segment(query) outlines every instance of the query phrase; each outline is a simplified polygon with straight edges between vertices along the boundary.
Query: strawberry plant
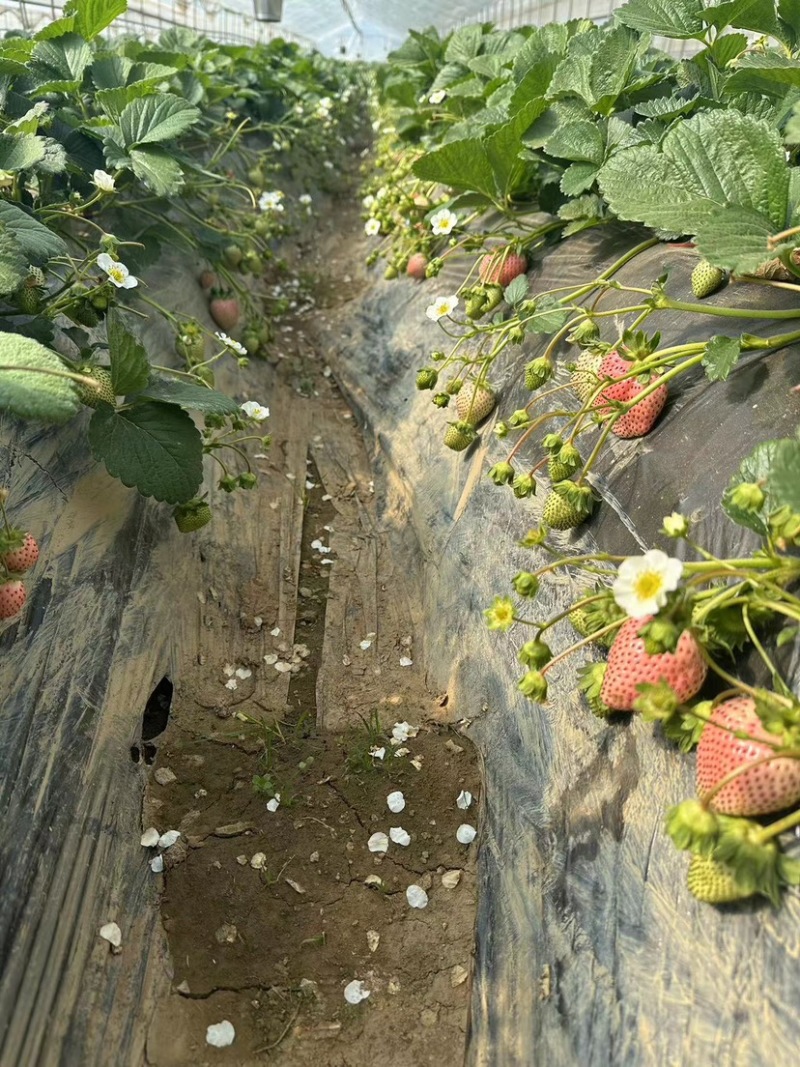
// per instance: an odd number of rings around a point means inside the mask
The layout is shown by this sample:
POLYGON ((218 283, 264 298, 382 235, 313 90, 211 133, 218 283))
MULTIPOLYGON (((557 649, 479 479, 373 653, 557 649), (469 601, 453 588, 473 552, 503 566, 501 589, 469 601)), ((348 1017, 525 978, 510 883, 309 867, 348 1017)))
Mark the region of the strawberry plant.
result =
MULTIPOLYGON (((251 488, 255 480, 246 452, 247 441, 268 442, 258 431, 268 409, 250 401, 244 405, 214 389, 214 365, 225 358, 245 365, 248 354, 261 354, 270 337, 268 320, 287 306, 268 292, 260 277, 274 258, 273 241, 309 217, 312 200, 305 192, 291 206, 277 184, 281 174, 318 189, 326 180, 314 173, 308 151, 337 159, 359 133, 364 96, 361 69, 304 54, 282 40, 252 49, 216 45, 181 28, 165 31, 157 42, 108 41, 100 35, 126 6, 116 0, 69 0, 63 17, 33 37, 10 37, 0 43, 4 80, 0 117, 0 410, 41 423, 65 423, 89 407, 92 417, 79 419, 91 451, 113 476, 145 495, 177 507, 175 518, 180 529, 199 528, 209 505, 198 506, 206 456, 220 464, 222 489, 251 488), (209 312, 223 331, 233 331, 245 316, 247 344, 160 305, 147 285, 148 268, 173 246, 208 262, 200 281, 210 291, 209 312), (169 367, 147 350, 135 323, 156 314, 172 325, 179 365, 169 367)), ((276 279, 283 269, 276 262, 269 267, 276 279)))
POLYGON ((640 557, 620 557, 599 551, 569 556, 551 544, 546 526, 530 531, 522 543, 550 560, 516 576, 511 584, 521 603, 502 595, 484 612, 490 629, 506 632, 520 625, 534 632, 517 653, 525 671, 518 690, 536 703, 547 703, 552 672, 574 654, 607 649, 607 658, 585 663, 580 672, 580 688, 592 713, 613 722, 618 713, 635 714, 654 724, 684 753, 697 746, 697 797, 670 811, 667 828, 677 846, 693 853, 688 885, 700 900, 716 903, 762 894, 777 902, 783 885, 800 883, 800 864, 781 851, 782 835, 800 824, 800 700, 782 675, 775 655, 800 633, 800 561, 795 551, 800 545, 800 437, 762 443, 744 460, 721 503, 730 520, 760 535, 761 546, 749 556, 722 559, 692 539, 690 521, 676 513, 664 519, 663 536, 683 543, 695 558, 682 561, 654 548, 640 557), (583 572, 586 580, 583 593, 548 620, 529 616, 525 606, 534 603, 543 583, 583 572), (751 684, 736 669, 746 651, 753 650, 760 664, 760 680, 751 684), (568 626, 580 637, 555 655, 547 641, 568 626), (789 811, 764 827, 753 818, 789 811))

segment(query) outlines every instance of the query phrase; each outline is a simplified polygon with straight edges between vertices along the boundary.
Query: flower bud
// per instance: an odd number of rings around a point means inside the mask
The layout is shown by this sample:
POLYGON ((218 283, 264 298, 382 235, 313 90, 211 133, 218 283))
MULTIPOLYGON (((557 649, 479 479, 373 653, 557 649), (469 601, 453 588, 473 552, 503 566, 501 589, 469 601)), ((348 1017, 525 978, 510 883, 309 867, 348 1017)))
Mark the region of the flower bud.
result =
POLYGON ((532 475, 523 475, 516 477, 512 484, 512 488, 515 496, 520 499, 528 497, 535 494, 536 486, 536 482, 532 475))
POLYGON ((548 645, 540 639, 535 639, 524 644, 518 655, 519 661, 526 666, 538 670, 552 660, 552 652, 548 645))
POLYGON ((730 493, 730 500, 733 505, 746 511, 753 512, 759 511, 763 506, 765 499, 765 494, 758 484, 751 482, 743 482, 734 487, 730 493))
POLYGON ((507 437, 509 432, 509 428, 507 423, 503 421, 499 421, 494 425, 493 431, 496 436, 501 439, 507 437))
POLYGON ((542 439, 542 447, 548 452, 555 454, 559 452, 564 444, 563 439, 559 434, 553 433, 549 433, 542 439))
POLYGON ((547 681, 540 671, 536 670, 531 670, 519 681, 518 686, 519 691, 527 697, 535 702, 543 702, 547 696, 547 681))
POLYGON ((531 598, 535 596, 539 588, 539 579, 533 574, 529 572, 520 572, 512 579, 512 585, 516 593, 522 597, 531 598))
POLYGON ((423 390, 432 389, 436 386, 438 379, 438 374, 433 368, 421 368, 416 375, 416 386, 418 390, 423 390))
POLYGON ((432 398, 432 402, 439 408, 446 408, 450 402, 450 395, 447 393, 436 393, 432 398))
POLYGON ((678 512, 674 512, 670 515, 665 517, 662 524, 662 530, 665 535, 674 538, 683 538, 687 536, 689 531, 689 520, 678 512))
POLYGON ((588 344, 597 338, 599 334, 599 328, 594 320, 590 318, 586 318, 574 328, 568 337, 569 342, 581 345, 588 344))
POLYGON ((518 409, 507 419, 509 427, 523 427, 529 424, 531 418, 525 409, 518 409))
POLYGON ((495 484, 499 486, 511 483, 515 476, 515 471, 512 465, 507 462, 501 462, 491 467, 488 473, 489 477, 495 484))

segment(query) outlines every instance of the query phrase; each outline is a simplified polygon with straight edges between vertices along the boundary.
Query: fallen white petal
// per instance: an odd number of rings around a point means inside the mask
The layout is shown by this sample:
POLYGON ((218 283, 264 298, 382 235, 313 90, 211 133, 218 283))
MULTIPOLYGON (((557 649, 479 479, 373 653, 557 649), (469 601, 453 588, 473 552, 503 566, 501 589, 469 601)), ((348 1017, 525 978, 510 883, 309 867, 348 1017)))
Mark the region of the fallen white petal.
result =
POLYGON ((157 855, 151 859, 149 864, 152 872, 155 873, 161 873, 164 869, 164 862, 163 855, 157 855))
POLYGON ((223 672, 227 677, 231 677, 235 673, 235 669, 233 665, 229 664, 225 664, 223 668, 223 672))
POLYGON ((466 810, 471 806, 473 798, 471 792, 462 790, 459 795, 456 802, 459 809, 466 810))
POLYGON ((273 665, 277 662, 278 658, 277 654, 268 654, 263 657, 264 661, 267 665, 273 665))
POLYGON ((401 667, 408 667, 413 665, 413 660, 406 656, 400 658, 399 663, 401 667))
POLYGON ((391 841, 405 847, 409 845, 411 841, 411 838, 407 831, 401 827, 391 827, 389 833, 391 841))
POLYGON ((173 846, 181 836, 180 831, 176 830, 169 830, 161 835, 158 840, 158 846, 163 849, 167 849, 173 846))
POLYGON ((370 996, 371 991, 367 989, 362 980, 352 980, 345 988, 344 993, 344 997, 347 1002, 352 1005, 356 1005, 370 996))
POLYGON ((387 805, 392 813, 398 813, 405 809, 405 799, 403 793, 400 791, 394 791, 387 796, 387 805))
POLYGON ((426 907, 428 903, 428 895, 424 889, 417 885, 412 885, 407 888, 406 893, 408 904, 413 908, 421 909, 426 907))
POLYGON ((116 922, 111 922, 103 925, 99 931, 99 936, 104 939, 116 948, 120 947, 122 940, 121 930, 116 922))
POLYGON ((206 1043, 214 1047, 221 1048, 227 1047, 231 1045, 235 1038, 235 1030, 233 1025, 228 1020, 224 1020, 216 1024, 208 1025, 206 1033, 206 1043))
POLYGON ((274 664, 274 668, 280 673, 284 673, 288 672, 292 669, 292 665, 290 663, 282 662, 278 662, 274 664))
POLYGON ((275 627, 274 629, 270 631, 271 635, 271 636, 275 637, 280 636, 281 632, 280 628, 279 627, 275 627))
POLYGON ((441 878, 441 882, 444 888, 451 889, 457 887, 461 879, 462 873, 460 870, 451 870, 444 873, 441 878))
POLYGON ((373 758, 383 760, 385 756, 386 751, 385 747, 381 747, 373 746, 370 750, 370 754, 373 758))
POLYGON ((389 846, 389 838, 384 832, 376 832, 368 839, 368 850, 374 853, 386 853, 389 846))
POLYGON ((250 862, 251 868, 258 870, 262 869, 266 866, 267 858, 263 852, 258 852, 251 857, 250 862))
POLYGON ((394 754, 395 758, 401 758, 408 755, 411 751, 406 747, 401 747, 396 750, 394 754))
POLYGON ((468 824, 461 824, 456 833, 457 840, 462 844, 468 845, 475 839, 477 832, 475 828, 468 824))
POLYGON ((154 847, 158 845, 160 836, 158 830, 153 827, 149 827, 142 835, 140 840, 141 846, 149 848, 154 847))
POLYGON ((417 757, 410 761, 411 764, 416 770, 421 771, 422 767, 422 757, 417 757))
POLYGON ((235 673, 237 678, 244 680, 252 676, 252 672, 250 668, 239 667, 235 673))
POLYGON ((225 688, 229 690, 236 690, 238 687, 238 683, 235 677, 231 677, 225 684, 225 688))
POLYGON ((266 806, 268 811, 273 812, 277 811, 280 803, 280 796, 279 794, 274 797, 268 801, 266 806))
POLYGON ((360 649, 364 650, 368 650, 372 645, 372 639, 364 639, 359 644, 360 649))
POLYGON ((378 948, 380 941, 380 934, 374 930, 368 930, 366 933, 367 942, 370 951, 374 953, 378 948))

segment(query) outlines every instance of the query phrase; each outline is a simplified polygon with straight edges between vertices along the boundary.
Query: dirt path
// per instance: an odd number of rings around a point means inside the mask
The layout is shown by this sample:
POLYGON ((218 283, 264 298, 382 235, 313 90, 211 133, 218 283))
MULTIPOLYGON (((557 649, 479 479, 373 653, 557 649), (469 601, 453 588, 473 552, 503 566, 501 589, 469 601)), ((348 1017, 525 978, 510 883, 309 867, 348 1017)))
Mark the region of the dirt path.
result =
POLYGON ((428 693, 415 655, 425 637, 418 599, 419 576, 396 572, 390 538, 380 522, 381 487, 373 485, 363 442, 326 361, 363 279, 359 241, 345 239, 360 229, 359 217, 343 204, 336 204, 311 243, 288 250, 308 275, 314 303, 279 328, 273 365, 250 367, 247 380, 271 409, 272 448, 258 463, 263 476, 252 498, 236 506, 228 539, 216 523, 198 537, 197 614, 163 732, 169 688, 154 705, 138 755, 154 762, 142 826, 180 830, 181 838, 164 853, 162 912, 173 972, 172 993, 157 1009, 146 1047, 149 1067, 196 1067, 214 1063, 399 1067, 462 1064, 466 1037, 475 908, 475 850, 455 837, 461 823, 477 826, 480 791, 476 757, 439 695, 428 693), (222 1050, 206 1045, 206 1027, 225 1020, 234 1024, 235 1042, 222 1050), (242 553, 235 522, 258 523, 257 545, 242 553), (390 841, 386 854, 370 851, 368 840, 393 828, 405 844, 390 841), (357 979, 371 995, 357 1006, 347 1003, 343 990, 357 979), (414 884, 429 895, 426 908, 411 908, 405 891, 414 884), (403 811, 391 812, 386 797, 397 790, 405 797, 403 811), (396 723, 412 724, 406 741, 391 737, 396 723), (468 810, 455 803, 462 790, 474 796, 468 810))

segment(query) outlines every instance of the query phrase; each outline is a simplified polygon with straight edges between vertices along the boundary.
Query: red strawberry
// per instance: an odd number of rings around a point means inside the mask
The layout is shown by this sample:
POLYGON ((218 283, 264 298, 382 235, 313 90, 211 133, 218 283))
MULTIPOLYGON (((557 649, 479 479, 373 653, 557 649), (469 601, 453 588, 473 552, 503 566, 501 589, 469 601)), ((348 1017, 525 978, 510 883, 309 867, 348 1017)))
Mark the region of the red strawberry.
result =
POLYGON ((209 304, 209 312, 216 323, 222 330, 227 331, 234 329, 239 321, 240 311, 239 301, 232 294, 220 293, 214 293, 209 304))
POLYGON ((26 601, 27 593, 23 583, 18 580, 9 580, 0 584, 0 619, 10 619, 19 613, 26 601))
POLYGON ((675 691, 680 701, 687 701, 698 692, 705 679, 707 667, 695 638, 689 630, 681 632, 675 652, 648 654, 643 639, 637 635, 653 617, 646 616, 640 619, 628 619, 621 627, 610 649, 606 672, 601 691, 601 700, 615 711, 633 711, 633 703, 639 695, 636 686, 642 683, 656 683, 663 680, 675 691))
POLYGON ((202 289, 207 290, 214 288, 218 283, 216 274, 210 270, 203 270, 199 276, 198 280, 202 289))
MULTIPOLYGON (((603 389, 593 404, 604 413, 612 413, 608 401, 630 401, 643 391, 645 387, 655 381, 658 375, 648 374, 644 382, 635 377, 620 380, 633 369, 634 364, 614 350, 605 357, 598 370, 598 377, 611 379, 613 383, 603 389)), ((666 404, 668 396, 668 388, 666 384, 661 384, 644 399, 615 421, 611 432, 621 438, 633 438, 646 435, 652 427, 666 404)))
POLYGON ((418 280, 424 280, 426 277, 426 270, 428 263, 427 257, 422 253, 415 253, 409 258, 406 269, 407 275, 418 280))
POLYGON ((479 270, 480 280, 484 283, 498 284, 505 289, 513 279, 527 271, 528 265, 525 257, 517 253, 509 252, 505 249, 500 249, 492 253, 488 253, 482 258, 479 270))
POLYGON ((30 533, 25 533, 20 546, 9 551, 0 556, 0 560, 11 573, 23 573, 31 568, 39 558, 39 548, 37 542, 30 533))
MULTIPOLYGON (((703 729, 697 751, 697 790, 701 797, 710 791, 730 772, 771 754, 774 750, 763 741, 781 744, 782 738, 766 730, 755 710, 754 701, 748 697, 736 697, 719 705, 703 729), (746 732, 748 739, 737 737, 729 731, 746 732)), ((751 816, 772 813, 795 805, 800 799, 800 760, 784 756, 759 765, 738 775, 714 795, 709 804, 718 812, 732 815, 751 816)))

